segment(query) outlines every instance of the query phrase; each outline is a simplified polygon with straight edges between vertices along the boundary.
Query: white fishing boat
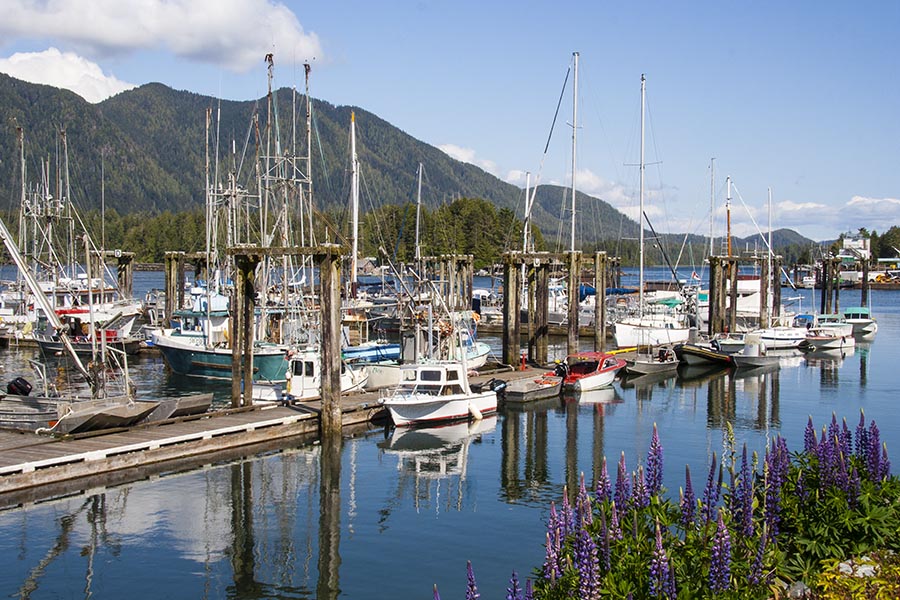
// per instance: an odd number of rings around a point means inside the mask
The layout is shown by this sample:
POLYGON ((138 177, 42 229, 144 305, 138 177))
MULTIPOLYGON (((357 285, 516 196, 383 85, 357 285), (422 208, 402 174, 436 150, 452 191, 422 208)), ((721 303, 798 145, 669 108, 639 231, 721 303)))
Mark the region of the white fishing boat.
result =
POLYGON ((755 333, 751 333, 746 335, 744 350, 731 356, 736 368, 750 368, 769 367, 779 365, 779 359, 778 355, 772 354, 760 335, 755 333))
POLYGON ((807 340, 812 349, 817 350, 828 350, 849 348, 855 346, 855 338, 851 335, 844 335, 832 328, 828 327, 812 327, 807 330, 807 340))
POLYGON ((464 362, 460 361, 440 361, 428 363, 420 363, 400 366, 401 380, 390 396, 380 399, 389 412, 394 425, 400 426, 475 418, 480 419, 485 415, 497 412, 497 392, 493 389, 475 391, 471 388, 464 362))
POLYGON ((853 331, 854 335, 863 336, 874 336, 878 329, 877 321, 872 316, 868 307, 852 307, 844 309, 843 313, 844 319, 853 326, 853 331))

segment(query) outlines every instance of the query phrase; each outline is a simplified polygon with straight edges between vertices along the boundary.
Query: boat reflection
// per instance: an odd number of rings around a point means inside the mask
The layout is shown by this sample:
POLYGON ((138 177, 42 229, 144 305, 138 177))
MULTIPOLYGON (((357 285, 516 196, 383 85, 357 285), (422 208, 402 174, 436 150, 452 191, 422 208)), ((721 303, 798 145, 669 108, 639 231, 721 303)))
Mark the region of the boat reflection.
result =
POLYGON ((707 366, 703 365, 679 366, 677 373, 677 383, 678 387, 691 388, 701 387, 705 384, 715 379, 722 377, 729 372, 730 367, 722 365, 712 364, 707 366))
POLYGON ((641 389, 659 385, 665 387, 677 378, 677 369, 665 372, 636 375, 628 375, 621 380, 621 385, 623 389, 641 389))
POLYGON ((616 387, 612 386, 593 390, 577 392, 578 391, 563 392, 563 400, 566 402, 576 402, 583 405, 601 405, 618 404, 624 402, 616 387))
POLYGON ((470 443, 480 443, 482 435, 495 431, 498 417, 494 415, 480 420, 459 422, 435 427, 394 428, 389 438, 377 444, 385 454, 396 456, 398 473, 397 496, 402 496, 407 487, 411 489, 415 509, 428 508, 433 499, 435 510, 440 506, 453 507, 457 510, 462 510, 465 491, 465 483, 470 443), (442 480, 448 483, 446 492, 441 491, 442 480))

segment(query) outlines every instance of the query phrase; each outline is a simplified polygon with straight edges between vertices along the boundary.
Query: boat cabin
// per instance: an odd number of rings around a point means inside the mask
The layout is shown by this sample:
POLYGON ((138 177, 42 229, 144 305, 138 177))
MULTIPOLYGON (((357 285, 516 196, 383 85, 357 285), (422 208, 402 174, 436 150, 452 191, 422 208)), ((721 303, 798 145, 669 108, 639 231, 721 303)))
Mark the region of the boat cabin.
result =
POLYGON ((433 395, 452 395, 469 393, 466 374, 463 370, 462 365, 458 363, 434 363, 430 364, 420 364, 401 367, 400 383, 397 391, 401 393, 413 393, 433 395))
POLYGON ((619 364, 619 359, 612 355, 607 355, 600 353, 584 353, 582 354, 572 355, 567 358, 568 368, 568 372, 570 376, 582 376, 615 367, 619 364))

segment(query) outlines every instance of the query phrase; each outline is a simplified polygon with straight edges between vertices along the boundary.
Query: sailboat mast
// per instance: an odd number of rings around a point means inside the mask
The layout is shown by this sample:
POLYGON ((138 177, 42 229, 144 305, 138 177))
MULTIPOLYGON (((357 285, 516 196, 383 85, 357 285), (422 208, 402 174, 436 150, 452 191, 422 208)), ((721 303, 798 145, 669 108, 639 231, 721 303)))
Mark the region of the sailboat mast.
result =
POLYGON ((359 268, 359 171, 359 160, 356 155, 356 113, 350 110, 350 198, 353 230, 350 235, 350 295, 356 296, 357 275, 356 273, 359 268))
MULTIPOLYGON (((772 282, 778 281, 779 283, 774 285, 780 285, 780 273, 778 275, 778 280, 775 279, 775 274, 772 273, 772 257, 773 253, 772 242, 772 190, 770 186, 768 189, 768 233, 767 272, 772 282)), ((767 321, 771 322, 771 317, 774 311, 774 307, 770 304, 772 303, 767 301, 766 305, 768 312, 768 317, 767 321)), ((766 288, 766 294, 773 287, 767 283, 766 288)))
POLYGON ((640 153, 639 176, 639 239, 640 243, 639 258, 639 316, 642 316, 643 311, 644 293, 644 229, 643 225, 644 219, 644 183, 645 161, 645 145, 644 141, 645 125, 645 75, 641 74, 641 107, 640 130, 640 153))
POLYGON ((579 52, 573 52, 574 64, 573 91, 572 155, 572 186, 571 209, 571 224, 570 251, 574 253, 575 249, 576 188, 576 158, 577 118, 578 96, 578 66, 579 52))
POLYGON ((731 179, 729 175, 726 179, 727 188, 726 203, 726 219, 727 227, 726 231, 727 237, 727 256, 732 256, 732 247, 731 224, 731 216, 730 212, 731 204, 731 179))
POLYGON ((525 207, 523 229, 523 252, 527 254, 529 245, 530 223, 530 215, 532 207, 530 193, 530 172, 526 172, 525 203, 525 207))
POLYGON ((420 162, 418 166, 417 175, 417 192, 416 215, 415 245, 414 252, 414 257, 417 264, 421 261, 420 237, 421 217, 421 198, 422 176, 423 164, 420 162))
POLYGON ((714 243, 714 225, 715 203, 715 168, 714 163, 715 159, 714 157, 710 159, 711 182, 710 203, 710 239, 709 256, 713 256, 715 254, 714 243))

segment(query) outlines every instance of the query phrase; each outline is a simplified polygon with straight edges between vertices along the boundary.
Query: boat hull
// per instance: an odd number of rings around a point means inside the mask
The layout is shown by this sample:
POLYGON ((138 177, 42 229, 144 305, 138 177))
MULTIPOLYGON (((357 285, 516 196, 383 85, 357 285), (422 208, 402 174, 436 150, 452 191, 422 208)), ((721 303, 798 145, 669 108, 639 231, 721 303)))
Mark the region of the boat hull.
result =
POLYGON ((385 399, 383 403, 390 413, 393 423, 397 426, 404 426, 467 419, 474 416, 482 416, 496 412, 497 406, 497 394, 493 390, 469 395, 458 395, 440 396, 418 393, 406 394, 385 399))
POLYGON ((696 344, 684 344, 675 348, 680 361, 689 366, 722 365, 729 366, 733 365, 732 354, 722 352, 696 344))
POLYGON ((560 396, 562 385, 562 377, 556 376, 545 376, 537 379, 524 379, 509 382, 505 388, 503 397, 505 402, 515 404, 520 404, 560 396))
MULTIPOLYGON (((213 379, 232 380, 232 350, 227 348, 223 349, 184 348, 170 345, 157 336, 154 341, 168 367, 175 373, 187 376, 213 379)), ((285 374, 288 367, 285 350, 274 348, 262 348, 254 352, 253 361, 253 381, 285 382, 285 374)))

